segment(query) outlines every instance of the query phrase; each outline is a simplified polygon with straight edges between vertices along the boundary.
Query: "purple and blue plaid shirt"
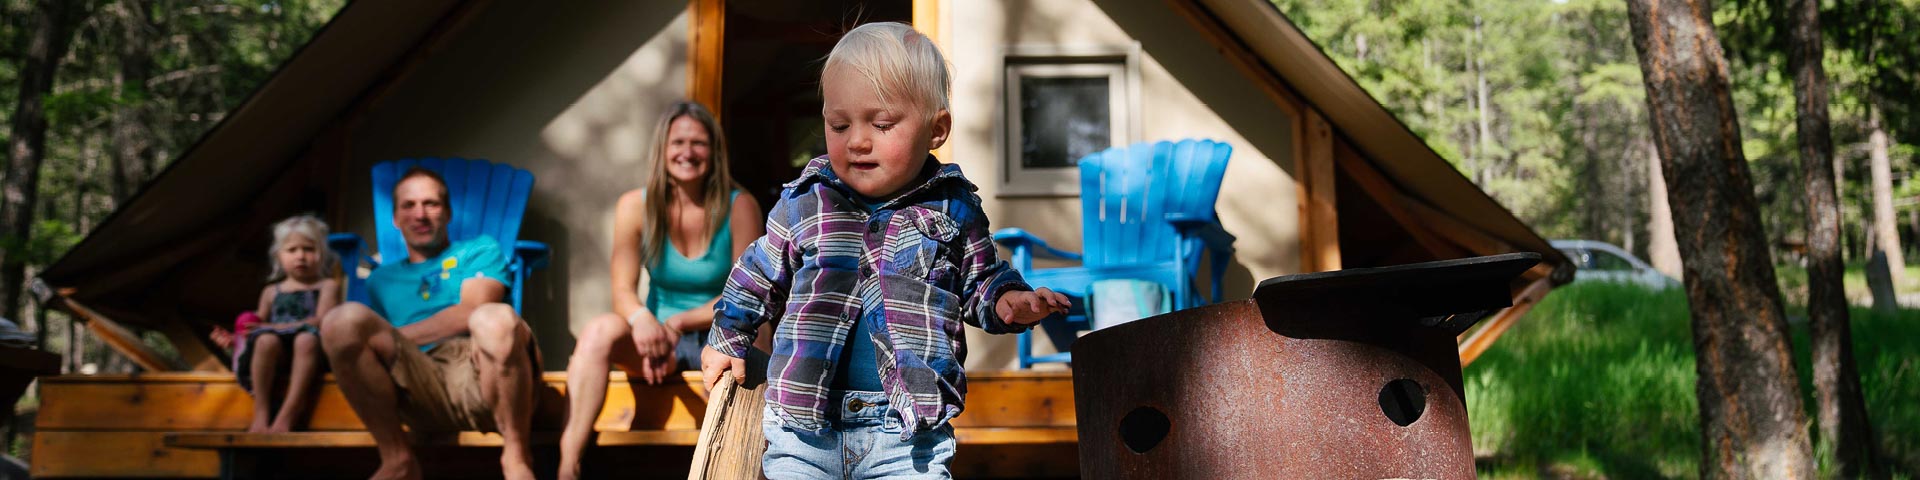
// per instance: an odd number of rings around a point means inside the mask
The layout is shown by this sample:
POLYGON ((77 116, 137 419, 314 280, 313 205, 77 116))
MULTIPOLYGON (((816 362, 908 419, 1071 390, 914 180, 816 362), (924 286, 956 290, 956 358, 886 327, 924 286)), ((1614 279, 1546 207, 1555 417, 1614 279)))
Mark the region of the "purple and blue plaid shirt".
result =
POLYGON ((793 428, 819 432, 831 426, 829 387, 854 321, 869 322, 877 364, 850 368, 877 368, 884 391, 906 427, 902 438, 940 426, 962 412, 966 388, 963 367, 966 351, 962 321, 993 333, 1016 333, 1029 327, 1002 322, 995 312, 995 302, 1003 292, 1031 289, 1006 262, 998 259, 978 196, 957 165, 941 164, 929 155, 925 169, 937 169, 920 184, 869 212, 833 172, 826 156, 812 159, 799 178, 788 184, 769 213, 765 236, 755 241, 736 264, 718 303, 709 345, 727 355, 744 358, 761 323, 778 319, 769 371, 768 403, 779 420, 793 428))

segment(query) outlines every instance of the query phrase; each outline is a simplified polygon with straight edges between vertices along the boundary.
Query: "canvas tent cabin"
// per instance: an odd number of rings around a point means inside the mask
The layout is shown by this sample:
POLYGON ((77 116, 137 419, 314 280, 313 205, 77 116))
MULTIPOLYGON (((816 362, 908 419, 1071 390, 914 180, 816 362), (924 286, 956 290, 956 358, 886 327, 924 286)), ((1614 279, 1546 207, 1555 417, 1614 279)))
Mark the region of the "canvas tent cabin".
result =
MULTIPOLYGON (((242 105, 40 277, 55 295, 97 318, 165 333, 180 353, 156 366, 222 370, 204 340, 206 331, 252 305, 272 221, 305 211, 320 212, 339 231, 374 233, 367 170, 378 160, 433 156, 483 158, 531 170, 537 179, 520 236, 553 246, 553 263, 528 281, 524 309, 551 370, 563 370, 576 327, 610 306, 607 266, 614 199, 643 183, 655 116, 676 98, 693 97, 719 112, 738 180, 767 206, 776 186, 795 175, 799 161, 821 151, 817 68, 839 33, 859 21, 905 21, 931 35, 947 55, 953 74, 953 136, 939 157, 960 165, 977 184, 994 227, 1022 227, 1071 250, 1078 245, 1079 210, 1071 160, 1059 147, 1209 137, 1235 146, 1218 207, 1224 226, 1239 238, 1226 290, 1230 298, 1245 298, 1257 280, 1277 275, 1520 251, 1539 252, 1548 260, 1512 285, 1517 304, 1462 339, 1462 358, 1469 359, 1572 270, 1564 256, 1450 166, 1358 86, 1265 0, 917 0, 793 2, 770 0, 692 0, 687 2, 422 0, 403 2, 353 1, 242 105), (1055 153, 1026 153, 1023 146, 1050 143, 1055 153)), ((1014 339, 969 332, 969 371, 1005 370, 1015 365, 1014 339)))

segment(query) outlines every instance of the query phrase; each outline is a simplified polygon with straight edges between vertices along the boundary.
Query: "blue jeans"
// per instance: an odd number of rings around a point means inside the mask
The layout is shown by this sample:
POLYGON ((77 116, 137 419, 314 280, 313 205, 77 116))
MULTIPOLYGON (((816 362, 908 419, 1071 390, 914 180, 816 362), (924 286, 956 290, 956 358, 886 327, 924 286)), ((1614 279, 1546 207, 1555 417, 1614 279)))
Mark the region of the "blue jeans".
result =
POLYGON ((763 411, 763 431, 768 443, 762 466, 763 475, 770 479, 854 479, 877 478, 952 479, 949 469, 957 443, 950 425, 919 433, 902 441, 903 423, 893 412, 885 395, 879 392, 848 392, 837 401, 838 417, 831 429, 820 432, 797 430, 783 425, 770 409, 763 411))

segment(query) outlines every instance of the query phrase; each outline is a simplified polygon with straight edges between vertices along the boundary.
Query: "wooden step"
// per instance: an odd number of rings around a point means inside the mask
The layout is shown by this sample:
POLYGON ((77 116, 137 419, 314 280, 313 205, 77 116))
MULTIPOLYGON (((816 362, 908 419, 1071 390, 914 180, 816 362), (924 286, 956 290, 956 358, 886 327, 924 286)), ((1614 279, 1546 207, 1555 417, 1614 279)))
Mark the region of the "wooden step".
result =
MULTIPOLYGON (((219 474, 219 448, 315 452, 283 460, 303 465, 322 465, 340 458, 339 468, 351 473, 370 457, 372 441, 329 377, 321 387, 307 432, 274 435, 244 434, 251 417, 251 396, 236 385, 231 375, 202 373, 151 373, 147 374, 45 377, 41 379, 41 409, 37 417, 31 472, 36 478, 108 477, 205 478, 219 474)), ((1075 416, 1070 372, 971 372, 968 380, 969 402, 964 413, 953 422, 961 447, 953 468, 967 477, 1077 476, 1075 416)), ((623 452, 606 456, 647 458, 649 462, 688 463, 707 401, 698 373, 687 373, 664 386, 630 385, 623 373, 613 372, 602 414, 596 419, 597 446, 623 452)), ((483 449, 500 445, 497 433, 462 432, 425 437, 423 446, 464 451, 484 460, 483 449)), ((552 418, 565 408, 565 373, 549 372, 543 375, 542 409, 552 418)), ((535 425, 536 453, 552 450, 560 425, 535 425)))
MULTIPOLYGON (((371 448, 376 446, 371 435, 365 432, 238 433, 231 432, 172 432, 164 435, 164 446, 191 449, 349 448, 371 448)), ((963 445, 1023 445, 1072 444, 1077 442, 1077 433, 1073 427, 969 427, 955 429, 955 436, 963 445)), ((622 431, 598 432, 593 444, 597 446, 692 446, 696 444, 699 430, 661 430, 657 431, 622 431)), ((503 441, 498 433, 466 431, 414 436, 414 445, 426 447, 500 447, 503 441)), ((534 432, 532 440, 534 445, 557 445, 560 432, 534 432)))

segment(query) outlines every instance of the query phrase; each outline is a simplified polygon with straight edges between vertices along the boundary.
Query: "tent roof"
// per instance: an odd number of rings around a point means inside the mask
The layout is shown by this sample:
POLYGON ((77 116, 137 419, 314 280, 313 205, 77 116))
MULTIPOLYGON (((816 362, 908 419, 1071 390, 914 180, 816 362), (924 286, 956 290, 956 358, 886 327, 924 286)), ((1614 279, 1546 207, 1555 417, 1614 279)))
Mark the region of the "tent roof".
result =
MULTIPOLYGON (((52 286, 73 289, 72 297, 130 310, 136 303, 117 299, 166 281, 185 264, 203 261, 258 233, 260 224, 285 212, 265 212, 291 203, 273 187, 286 185, 289 169, 301 167, 302 152, 375 89, 404 74, 410 54, 425 47, 429 37, 459 16, 460 0, 352 1, 243 103, 39 277, 52 286)), ((1267 0, 1197 0, 1238 43, 1344 134, 1367 157, 1408 194, 1517 249, 1542 253, 1550 264, 1566 265, 1566 257, 1447 163, 1344 72, 1267 0)))
POLYGON ((76 288, 76 296, 84 298, 117 293, 128 286, 137 286, 192 255, 245 237, 232 228, 230 217, 246 214, 263 194, 301 157, 300 153, 326 127, 372 87, 391 75, 390 71, 458 3, 454 0, 352 1, 238 107, 61 258, 38 275, 51 286, 76 288))

